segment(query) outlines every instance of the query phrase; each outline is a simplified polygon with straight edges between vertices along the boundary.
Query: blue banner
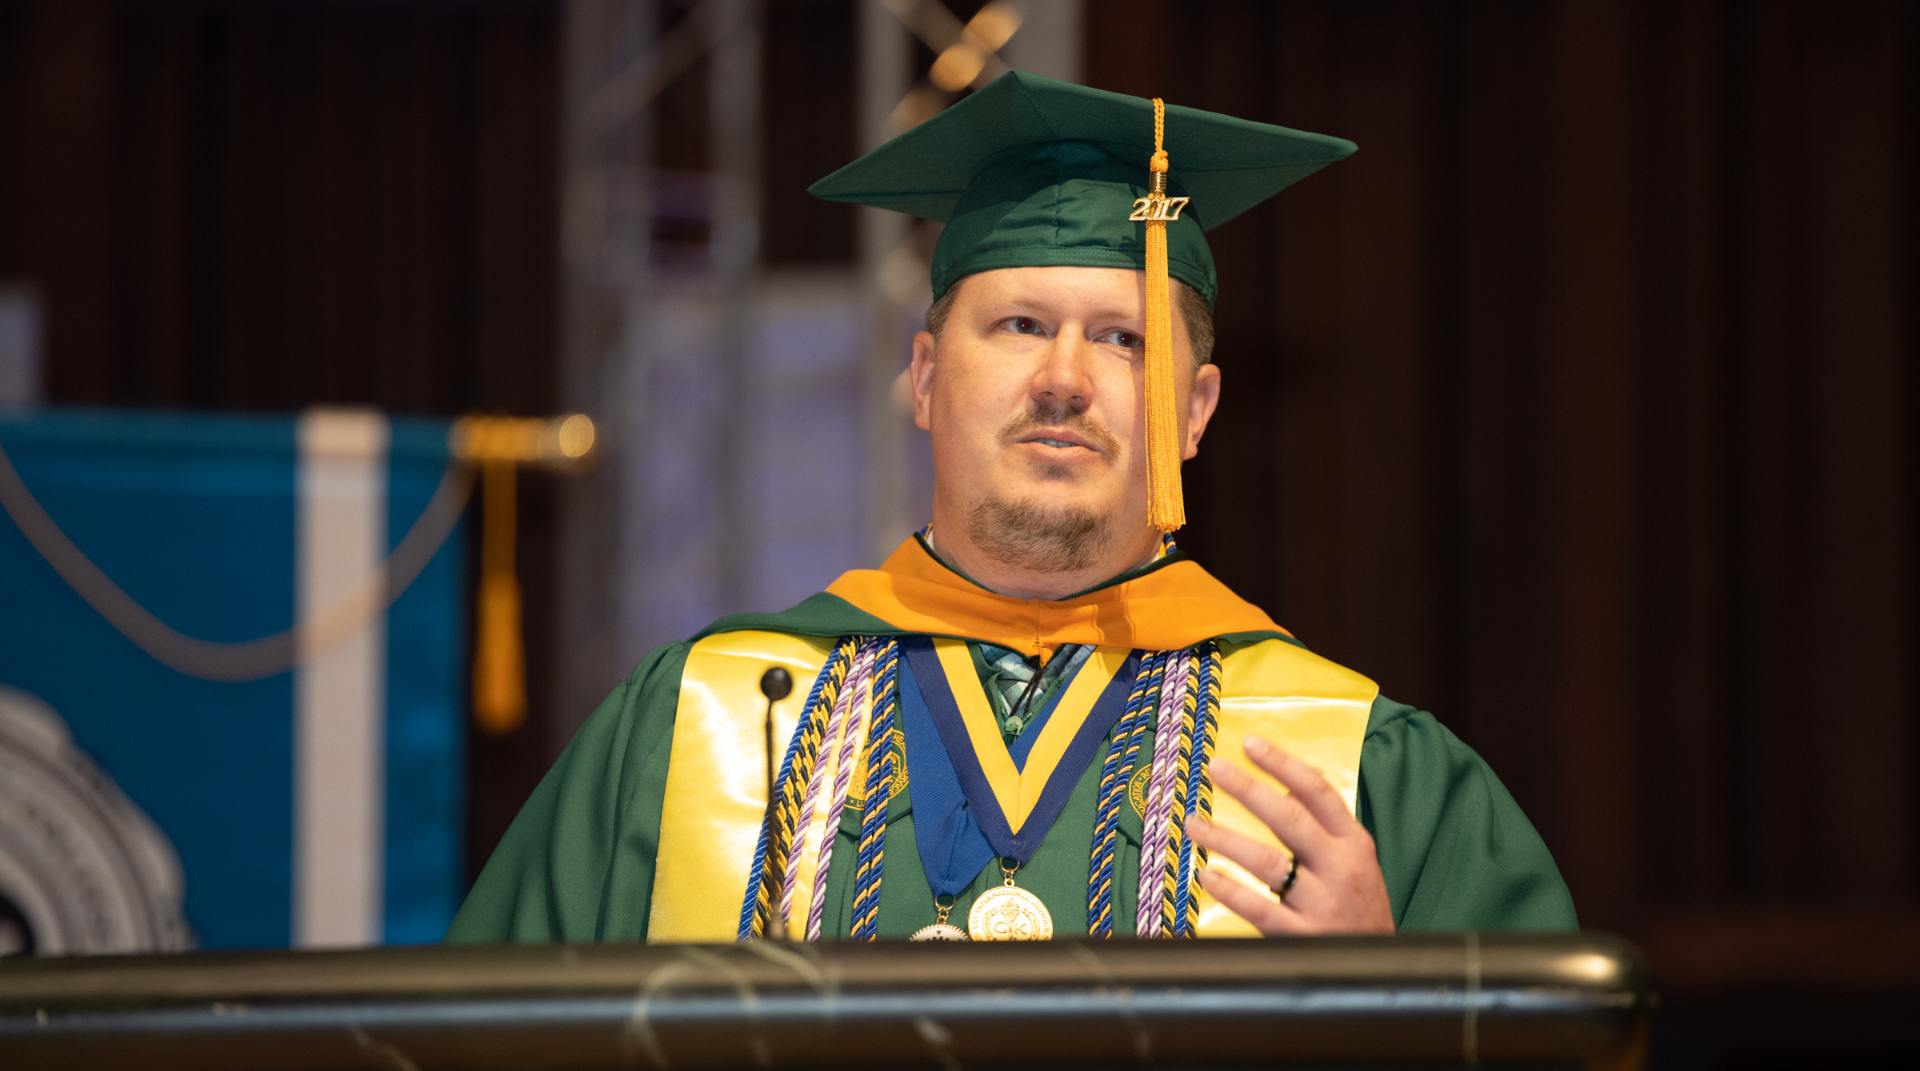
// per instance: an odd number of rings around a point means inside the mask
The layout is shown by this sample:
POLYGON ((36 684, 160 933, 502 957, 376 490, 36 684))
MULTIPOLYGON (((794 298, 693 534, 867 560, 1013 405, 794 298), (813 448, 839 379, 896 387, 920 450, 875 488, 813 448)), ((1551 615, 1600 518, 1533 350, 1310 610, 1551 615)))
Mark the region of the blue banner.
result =
MULTIPOLYGON (((49 740, 63 722, 78 764, 90 761, 158 831, 159 845, 122 849, 131 858, 177 857, 185 923, 200 946, 214 948, 431 942, 440 939, 464 890, 462 839, 465 598, 462 532, 456 528, 383 615, 377 607, 323 649, 289 648, 290 667, 251 681, 207 679, 164 665, 101 615, 10 518, 0 515, 0 681, 16 712, 15 738, 49 740)), ((280 633, 334 605, 414 527, 447 472, 447 423, 356 413, 294 417, 44 410, 0 417, 0 441, 23 488, 74 548, 139 607, 188 638, 229 643, 280 633)), ((40 847, 0 845, 0 922, 33 930, 40 950, 101 951, 73 932, 54 939, 59 888, 109 882, 117 864, 86 860, 49 831, 40 847)), ((9 799, 5 769, 40 769, 52 760, 0 756, 0 805, 23 815, 52 805, 9 799)), ((0 719, 0 752, 10 737, 0 719)))

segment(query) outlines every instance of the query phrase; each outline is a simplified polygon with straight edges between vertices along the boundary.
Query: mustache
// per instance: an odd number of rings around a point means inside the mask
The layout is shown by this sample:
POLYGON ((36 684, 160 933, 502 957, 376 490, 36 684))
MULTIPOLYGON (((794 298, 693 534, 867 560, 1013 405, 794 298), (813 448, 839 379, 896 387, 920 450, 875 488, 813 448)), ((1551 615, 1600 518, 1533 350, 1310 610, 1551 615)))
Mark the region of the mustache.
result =
POLYGON ((1057 406, 1035 401, 1027 411, 1011 419, 999 432, 1002 445, 1012 445, 1033 432, 1051 429, 1064 429, 1074 431, 1098 453, 1111 457, 1118 453, 1120 443, 1114 436, 1090 418, 1085 411, 1062 405, 1057 406))

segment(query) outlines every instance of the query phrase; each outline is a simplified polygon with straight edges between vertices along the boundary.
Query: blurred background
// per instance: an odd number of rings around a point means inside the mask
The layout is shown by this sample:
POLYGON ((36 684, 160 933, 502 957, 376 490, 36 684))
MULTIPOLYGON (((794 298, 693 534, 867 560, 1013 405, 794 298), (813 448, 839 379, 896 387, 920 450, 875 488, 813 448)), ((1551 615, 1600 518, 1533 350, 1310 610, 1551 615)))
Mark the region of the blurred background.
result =
MULTIPOLYGON (((1915 330, 1920 13, 1900 0, 1801 2, 905 0, 0 0, 0 438, 55 525, 156 616, 193 637, 242 641, 306 619, 326 576, 362 577, 424 516, 457 415, 591 416, 598 434, 589 463, 486 482, 483 507, 511 488, 524 639, 525 710, 487 722, 467 713, 473 594, 489 559, 478 522, 455 527, 372 636, 248 682, 216 682, 160 664, 83 604, 30 540, 0 524, 1 697, 81 781, 117 783, 132 824, 158 825, 154 888, 186 887, 183 921, 147 926, 147 947, 432 940, 528 792, 585 717, 646 651, 730 612, 790 606, 849 568, 870 566, 926 517, 931 468, 894 388, 926 301, 930 226, 807 198, 804 186, 1011 67, 1356 140, 1361 153, 1214 232, 1224 404, 1189 477, 1188 552, 1312 646, 1439 717, 1493 764, 1553 848, 1587 926, 1623 932, 1648 950, 1668 998, 1656 1055, 1665 1066, 1804 1067, 1920 1054, 1920 769, 1915 330), (301 914, 334 857, 298 801, 323 796, 358 777, 357 897, 386 898, 331 930, 301 914), (330 494, 371 502, 353 553, 303 520, 330 494), (304 757, 340 702, 362 713, 333 765, 304 757), (255 819, 248 833, 205 813, 221 790, 255 819), (244 889, 219 870, 250 836, 256 861, 244 889)), ((30 927, 33 909, 0 899, 0 929, 30 927)))

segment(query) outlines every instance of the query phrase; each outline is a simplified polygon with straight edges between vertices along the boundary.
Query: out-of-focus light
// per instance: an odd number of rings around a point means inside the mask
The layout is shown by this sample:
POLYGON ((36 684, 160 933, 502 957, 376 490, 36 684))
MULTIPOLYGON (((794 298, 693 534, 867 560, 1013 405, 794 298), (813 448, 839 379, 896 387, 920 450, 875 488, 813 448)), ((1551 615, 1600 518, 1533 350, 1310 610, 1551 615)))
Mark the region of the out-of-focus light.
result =
POLYGON ((455 457, 472 462, 508 462, 533 465, 564 466, 579 462, 591 453, 597 435, 593 423, 585 414, 572 414, 564 417, 536 418, 469 416, 456 421, 449 434, 449 450, 455 457))
POLYGON ((967 34, 987 51, 996 51, 1006 43, 1022 24, 1019 11, 1012 5, 1001 0, 996 0, 985 6, 970 19, 965 28, 967 34))
POLYGON ((942 52, 931 68, 929 76, 935 85, 950 92, 956 91, 969 85, 985 66, 986 58, 984 53, 971 42, 964 41, 950 46, 942 52))
POLYGON ((556 433, 556 443, 561 454, 569 459, 578 459, 587 455, 591 450, 595 441, 595 428, 590 418, 583 414, 573 414, 561 421, 556 433))

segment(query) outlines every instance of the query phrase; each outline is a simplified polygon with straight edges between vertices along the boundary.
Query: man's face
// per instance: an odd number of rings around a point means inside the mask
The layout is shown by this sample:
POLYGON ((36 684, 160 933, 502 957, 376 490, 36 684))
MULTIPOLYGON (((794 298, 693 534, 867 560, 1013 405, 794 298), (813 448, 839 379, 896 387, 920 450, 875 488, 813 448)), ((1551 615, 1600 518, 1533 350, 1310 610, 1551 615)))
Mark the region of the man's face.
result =
MULTIPOLYGON (((911 375, 917 424, 931 433, 936 475, 935 538, 948 547, 962 525, 975 550, 1008 567, 1042 574, 1097 569, 1109 558, 1120 561, 1116 573, 1151 550, 1155 533, 1146 524, 1148 475, 1144 441, 1144 273, 1135 270, 1069 267, 1027 267, 982 272, 963 279, 939 340, 924 332, 916 339, 911 375)), ((1196 376, 1184 321, 1174 315, 1175 366, 1184 457, 1192 457, 1218 396, 1218 370, 1208 364, 1196 376)))

